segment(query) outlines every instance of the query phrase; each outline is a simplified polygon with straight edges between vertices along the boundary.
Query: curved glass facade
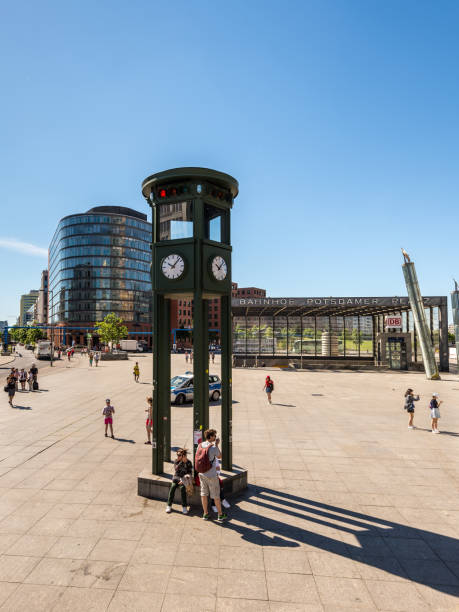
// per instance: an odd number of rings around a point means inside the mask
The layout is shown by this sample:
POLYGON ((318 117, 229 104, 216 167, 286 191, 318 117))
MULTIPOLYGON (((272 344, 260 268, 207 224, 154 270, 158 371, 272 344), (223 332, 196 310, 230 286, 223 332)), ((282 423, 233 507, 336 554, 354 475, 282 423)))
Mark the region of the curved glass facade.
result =
POLYGON ((150 325, 151 281, 150 275, 152 226, 144 215, 123 207, 102 207, 93 209, 85 214, 72 215, 64 218, 59 223, 49 249, 49 322, 56 324, 78 323, 91 324, 102 320, 108 313, 113 312, 122 318, 130 329, 137 324, 150 325))

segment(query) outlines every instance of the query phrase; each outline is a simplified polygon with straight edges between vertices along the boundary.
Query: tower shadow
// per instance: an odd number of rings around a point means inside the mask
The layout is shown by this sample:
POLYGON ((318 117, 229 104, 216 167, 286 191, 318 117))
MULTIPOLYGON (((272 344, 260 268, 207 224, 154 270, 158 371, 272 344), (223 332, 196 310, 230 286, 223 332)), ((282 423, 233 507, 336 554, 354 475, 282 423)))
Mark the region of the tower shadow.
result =
POLYGON ((240 533, 242 538, 256 545, 284 548, 309 547, 345 557, 384 572, 389 580, 391 575, 410 580, 448 594, 459 596, 459 542, 456 538, 394 522, 310 499, 264 487, 250 486, 247 492, 238 499, 243 502, 243 507, 235 508, 232 517, 238 522, 229 522, 225 528, 240 533), (247 502, 265 510, 268 515, 247 509, 247 502))

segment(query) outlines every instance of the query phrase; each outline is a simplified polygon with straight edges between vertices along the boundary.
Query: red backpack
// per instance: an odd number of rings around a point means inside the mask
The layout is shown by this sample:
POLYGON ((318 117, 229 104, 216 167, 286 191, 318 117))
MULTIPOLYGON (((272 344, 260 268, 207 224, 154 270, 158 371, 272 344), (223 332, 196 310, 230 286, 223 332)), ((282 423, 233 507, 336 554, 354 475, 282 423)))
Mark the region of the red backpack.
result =
POLYGON ((209 458, 209 450, 214 446, 210 443, 207 447, 203 448, 200 442, 198 446, 195 457, 195 471, 202 474, 208 471, 212 468, 212 462, 209 458))

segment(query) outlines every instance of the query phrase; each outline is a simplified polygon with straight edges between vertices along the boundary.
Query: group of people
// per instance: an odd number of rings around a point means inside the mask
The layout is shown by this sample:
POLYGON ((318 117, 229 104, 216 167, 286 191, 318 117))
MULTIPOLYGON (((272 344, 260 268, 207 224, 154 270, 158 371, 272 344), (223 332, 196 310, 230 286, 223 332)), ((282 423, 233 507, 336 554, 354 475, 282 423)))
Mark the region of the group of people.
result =
POLYGON ((93 360, 95 363, 95 367, 98 367, 98 364, 101 357, 101 353, 98 351, 92 351, 92 350, 87 353, 89 360, 89 364, 91 368, 93 364, 93 360))
POLYGON ((190 351, 185 351, 185 359, 186 363, 190 362, 191 365, 193 363, 193 359, 194 355, 192 350, 190 351))
MULTIPOLYGON (((439 408, 442 403, 439 399, 439 393, 433 393, 428 406, 430 411, 431 423, 431 432, 434 434, 439 434, 438 425, 438 420, 440 417, 440 412, 439 408)), ((408 388, 405 394, 405 401, 404 408, 407 412, 409 416, 408 429, 415 429, 414 422, 414 418, 415 410, 414 403, 420 400, 420 395, 415 395, 413 389, 408 388)))
POLYGON ((210 520, 209 499, 213 511, 217 513, 217 522, 223 523, 228 517, 223 508, 230 508, 229 502, 225 499, 222 480, 219 475, 221 454, 216 429, 209 429, 204 432, 204 440, 199 444, 196 452, 194 470, 195 474, 193 479, 193 467, 191 462, 188 458, 188 451, 184 448, 179 449, 174 464, 174 474, 166 506, 166 513, 172 513, 172 506, 177 487, 180 491, 183 514, 188 514, 187 494, 192 495, 195 485, 200 487, 200 494, 203 511, 202 519, 210 520))
POLYGON ((19 383, 21 387, 20 391, 26 391, 26 385, 28 382, 28 390, 33 391, 38 390, 38 369, 35 364, 33 364, 28 371, 23 368, 20 369, 12 367, 10 372, 7 377, 4 389, 8 396, 8 403, 13 407, 13 399, 16 393, 19 389, 19 383))

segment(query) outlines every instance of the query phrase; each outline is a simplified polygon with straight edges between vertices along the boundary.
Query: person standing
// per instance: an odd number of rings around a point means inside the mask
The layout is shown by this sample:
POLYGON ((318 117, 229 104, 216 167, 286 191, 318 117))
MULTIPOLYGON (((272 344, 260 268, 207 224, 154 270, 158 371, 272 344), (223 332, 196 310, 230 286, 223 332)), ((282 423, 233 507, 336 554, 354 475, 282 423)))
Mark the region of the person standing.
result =
POLYGON ((191 350, 189 355, 190 363, 191 365, 193 362, 193 350, 191 350))
POLYGON ((216 466, 216 459, 221 459, 221 452, 219 448, 219 440, 215 429, 209 429, 204 432, 205 441, 199 444, 196 452, 195 461, 195 471, 199 474, 201 503, 203 508, 203 520, 209 520, 209 497, 215 500, 218 513, 217 522, 222 523, 228 516, 223 512, 220 497, 220 486, 216 466))
POLYGON ((25 391, 25 386, 27 379, 27 374, 23 367, 20 371, 19 374, 19 381, 21 385, 21 390, 24 391, 25 391))
POLYGON ((147 397, 147 402, 148 406, 146 410, 144 411, 147 413, 146 426, 147 436, 147 440, 144 444, 150 444, 151 446, 151 437, 153 429, 153 401, 152 397, 147 397))
POLYGON ((189 351, 185 350, 185 356, 186 364, 188 364, 189 357, 188 352, 189 351))
POLYGON ((94 354, 91 350, 89 353, 89 363, 90 367, 92 367, 94 356, 94 354))
POLYGON ((187 449, 179 449, 177 452, 177 457, 174 463, 174 474, 171 485, 166 508, 166 513, 170 513, 172 510, 172 506, 176 489, 179 487, 181 495, 182 507, 182 514, 188 514, 187 501, 187 493, 186 489, 187 483, 192 484, 192 463, 187 457, 187 449))
POLYGON ((271 395, 274 389, 274 381, 270 378, 269 374, 266 378, 265 383, 263 388, 265 391, 267 395, 268 401, 269 404, 273 404, 272 403, 271 395))
POLYGON ((439 408, 443 401, 438 401, 439 395, 438 393, 433 393, 432 398, 430 402, 431 422, 431 427, 432 433, 436 434, 440 433, 438 429, 438 420, 440 417, 440 412, 439 408))
POLYGON ((5 389, 6 389, 8 396, 8 402, 11 407, 13 407, 13 399, 15 395, 16 387, 16 382, 13 373, 10 373, 8 377, 7 377, 5 389))
POLYGON ((35 364, 36 363, 33 363, 30 369, 31 374, 32 372, 33 380, 33 384, 32 386, 35 391, 36 383, 38 384, 38 369, 35 364))
POLYGON ((133 373, 135 382, 139 382, 139 378, 140 372, 138 362, 135 362, 134 368, 133 369, 133 373))
POLYGON ((100 353, 97 351, 94 356, 95 366, 98 367, 98 363, 100 358, 100 353))
POLYGON ((29 391, 33 391, 33 383, 34 379, 33 374, 31 370, 29 370, 28 374, 27 379, 29 390, 29 391))
POLYGON ((18 390, 19 372, 17 368, 13 368, 13 373, 15 381, 15 388, 16 392, 18 390))
POLYGON ((113 427, 113 414, 115 413, 115 409, 111 404, 110 399, 106 399, 106 404, 103 410, 105 428, 105 437, 108 437, 107 430, 110 425, 111 437, 114 440, 113 427))
POLYGON ((409 415, 409 419, 408 428, 410 429, 414 429, 413 421, 415 412, 414 403, 415 401, 419 401, 420 397, 419 395, 415 396, 413 392, 413 389, 409 388, 405 393, 405 405, 404 407, 407 411, 409 415))

